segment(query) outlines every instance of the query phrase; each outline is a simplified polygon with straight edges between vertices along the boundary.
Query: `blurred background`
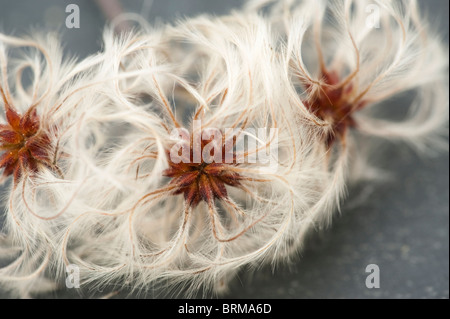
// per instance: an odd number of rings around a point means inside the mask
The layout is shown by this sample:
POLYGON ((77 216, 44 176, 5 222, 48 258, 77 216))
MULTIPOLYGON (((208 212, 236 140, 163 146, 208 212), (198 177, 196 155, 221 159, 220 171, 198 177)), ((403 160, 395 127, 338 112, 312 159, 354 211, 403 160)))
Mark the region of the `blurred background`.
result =
MULTIPOLYGON (((420 158, 407 149, 393 145, 386 145, 381 148, 377 166, 386 170, 392 175, 392 181, 383 184, 363 185, 349 189, 349 195, 342 208, 341 214, 336 214, 331 228, 311 235, 305 248, 293 264, 275 268, 263 268, 250 275, 244 269, 223 298, 449 298, 449 153, 430 158, 420 158), (380 269, 381 280, 379 289, 368 289, 365 284, 366 278, 369 274, 365 272, 368 264, 377 264, 380 269)), ((14 1, 0 0, 0 31, 7 34, 21 35, 35 29, 60 31, 68 54, 84 57, 101 49, 101 36, 104 25, 117 8, 112 0, 18 0, 14 1), (65 7, 72 3, 80 6, 80 29, 66 29, 65 24, 66 16, 65 7)), ((243 0, 129 0, 120 2, 124 11, 139 13, 151 22, 173 22, 178 18, 205 13, 220 15, 241 7, 243 0)), ((449 0, 419 0, 422 7, 428 12, 433 24, 439 27, 443 42, 448 46, 449 22, 449 0)), ((70 297, 88 297, 94 292, 76 291, 60 291, 43 297, 49 298, 70 297)), ((147 295, 131 296, 152 298, 167 297, 163 291, 153 291, 147 295)), ((5 298, 9 296, 0 290, 0 297, 5 298)), ((124 294, 115 297, 131 297, 124 294)), ((212 295, 205 295, 209 298, 216 298, 212 295)))

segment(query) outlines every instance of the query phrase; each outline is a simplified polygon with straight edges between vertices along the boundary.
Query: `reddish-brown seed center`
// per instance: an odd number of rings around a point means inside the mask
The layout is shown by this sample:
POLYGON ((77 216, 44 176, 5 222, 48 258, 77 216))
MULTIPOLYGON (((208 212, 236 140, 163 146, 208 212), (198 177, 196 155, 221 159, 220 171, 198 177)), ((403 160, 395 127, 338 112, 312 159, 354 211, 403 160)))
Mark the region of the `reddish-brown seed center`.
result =
MULTIPOLYGON (((164 171, 164 176, 171 177, 170 185, 175 186, 174 195, 179 194, 183 194, 187 205, 194 207, 198 205, 202 200, 211 205, 215 199, 227 199, 228 197, 226 186, 239 187, 242 179, 240 175, 232 170, 237 165, 233 156, 233 163, 226 163, 227 159, 227 151, 226 143, 222 142, 220 146, 221 150, 221 161, 215 161, 210 163, 206 162, 202 156, 199 163, 194 163, 194 141, 190 137, 189 152, 189 156, 183 161, 174 161, 171 157, 170 150, 166 150, 169 168, 164 171)), ((214 139, 202 139, 199 148, 202 155, 206 146, 211 143, 214 139)))
POLYGON ((338 85, 340 80, 336 72, 324 72, 321 76, 325 84, 318 89, 316 88, 313 94, 311 95, 313 87, 311 84, 306 84, 305 86, 310 98, 304 101, 305 106, 317 116, 321 119, 329 121, 332 123, 333 129, 327 137, 326 140, 326 145, 331 146, 337 138, 343 139, 348 128, 356 125, 353 115, 354 111, 361 109, 365 103, 361 102, 354 106, 351 100, 354 95, 354 87, 351 82, 343 86, 338 85))
POLYGON ((22 115, 17 112, 9 105, 5 102, 5 112, 7 124, 0 124, 0 169, 4 168, 3 173, 4 176, 13 175, 16 183, 22 174, 27 170, 31 172, 37 172, 39 164, 50 165, 50 160, 48 150, 50 143, 49 137, 40 128, 40 120, 34 107, 22 115))

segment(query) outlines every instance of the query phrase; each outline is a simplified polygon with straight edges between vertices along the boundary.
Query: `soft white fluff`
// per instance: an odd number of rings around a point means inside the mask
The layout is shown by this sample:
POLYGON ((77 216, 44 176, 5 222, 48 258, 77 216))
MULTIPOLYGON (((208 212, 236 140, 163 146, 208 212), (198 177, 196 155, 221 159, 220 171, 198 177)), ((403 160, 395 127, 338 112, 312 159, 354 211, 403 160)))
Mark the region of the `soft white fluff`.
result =
MULTIPOLYGON (((268 18, 286 43, 286 67, 291 70, 293 83, 302 91, 306 82, 318 91, 326 85, 320 75, 322 69, 336 72, 341 81, 335 87, 343 87, 351 85, 356 89, 350 100, 356 109, 358 101, 367 103, 362 110, 355 111, 356 129, 363 135, 355 141, 347 142, 345 147, 350 148, 355 166, 368 168, 348 171, 352 180, 369 177, 371 170, 366 162, 368 154, 362 151, 358 145, 367 144, 369 136, 379 137, 394 142, 405 142, 421 153, 432 154, 437 150, 448 149, 448 49, 444 45, 440 35, 422 14, 417 1, 361 1, 357 0, 335 1, 292 0, 278 1, 255 0, 247 2, 246 11, 251 12, 265 8, 268 13, 268 18), (394 102, 397 97, 412 97, 412 101, 405 112, 405 105, 394 102), (379 25, 374 27, 373 7, 379 11, 379 25), (386 119, 400 113, 406 113, 401 119, 394 121, 386 119), (388 105, 393 109, 388 111, 382 105, 388 105)), ((298 97, 303 101, 308 100, 304 93, 298 97)))
MULTIPOLYGON (((314 213, 331 181, 326 164, 326 155, 316 143, 321 133, 314 123, 295 114, 297 108, 284 93, 283 86, 287 78, 275 49, 276 43, 268 25, 260 16, 235 16, 216 19, 203 17, 185 21, 165 33, 166 46, 150 35, 139 35, 111 40, 112 33, 106 32, 107 54, 116 53, 117 59, 105 59, 103 67, 113 73, 111 77, 124 79, 111 82, 109 87, 103 87, 105 97, 120 117, 107 119, 124 125, 126 132, 117 143, 122 146, 110 149, 96 182, 85 186, 84 191, 96 197, 86 202, 90 207, 83 211, 72 210, 73 220, 62 235, 58 260, 81 266, 83 280, 100 285, 109 282, 128 284, 137 289, 166 280, 174 285, 180 283, 192 285, 189 293, 211 286, 218 290, 225 288, 228 281, 242 265, 260 266, 263 261, 274 263, 291 255, 297 248, 306 232, 314 222, 314 213), (165 152, 171 145, 170 134, 173 128, 182 127, 191 130, 193 119, 201 120, 204 128, 256 128, 278 129, 278 162, 273 170, 258 163, 242 164, 235 169, 247 179, 241 188, 226 187, 230 197, 210 207, 204 202, 193 208, 187 205, 182 195, 173 195, 163 174, 168 165, 165 152), (121 180, 120 189, 108 181, 121 180), (171 56, 165 60, 163 52, 172 52, 171 56), (184 59, 178 51, 183 44, 184 59), (142 44, 131 49, 141 39, 142 44)), ((267 136, 260 146, 269 151, 271 139, 267 136)), ((335 207, 329 203, 326 214, 331 214, 335 207)))

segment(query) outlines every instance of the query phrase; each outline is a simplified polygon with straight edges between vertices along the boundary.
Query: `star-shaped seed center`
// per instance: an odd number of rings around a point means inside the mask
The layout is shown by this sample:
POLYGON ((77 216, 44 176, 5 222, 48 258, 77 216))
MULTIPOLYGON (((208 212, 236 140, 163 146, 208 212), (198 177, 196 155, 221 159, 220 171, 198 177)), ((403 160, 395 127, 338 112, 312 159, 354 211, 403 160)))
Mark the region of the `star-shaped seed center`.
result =
MULTIPOLYGON (((242 179, 240 175, 232 169, 238 164, 230 163, 226 163, 227 156, 226 143, 222 143, 220 146, 222 150, 221 155, 221 161, 206 162, 203 157, 199 163, 194 163, 193 147, 192 138, 189 147, 189 155, 184 157, 185 161, 174 161, 171 157, 170 151, 167 151, 169 168, 164 171, 164 176, 171 178, 170 185, 174 186, 173 194, 183 194, 187 205, 193 207, 197 206, 202 200, 211 205, 215 199, 227 199, 228 197, 226 186, 239 187, 242 179)), ((212 138, 207 140, 202 140, 200 150, 202 155, 208 144, 212 142, 212 138)))
POLYGON ((6 124, 0 124, 0 169, 3 169, 3 176, 13 175, 16 184, 26 170, 33 173, 38 171, 39 164, 50 165, 50 161, 48 149, 50 142, 47 134, 40 130, 40 120, 37 114, 36 108, 31 108, 23 115, 20 114, 12 107, 9 104, 5 103, 6 124))
POLYGON ((360 102, 355 105, 352 102, 355 92, 355 88, 351 82, 345 85, 339 85, 339 77, 336 72, 324 72, 321 77, 324 83, 321 87, 317 88, 312 92, 313 86, 309 84, 305 85, 308 93, 308 98, 304 102, 306 107, 322 120, 326 120, 332 123, 333 129, 327 137, 326 142, 329 146, 333 144, 336 138, 344 138, 346 132, 349 127, 354 127, 356 123, 353 116, 354 112, 360 109, 364 106, 365 102, 360 102))

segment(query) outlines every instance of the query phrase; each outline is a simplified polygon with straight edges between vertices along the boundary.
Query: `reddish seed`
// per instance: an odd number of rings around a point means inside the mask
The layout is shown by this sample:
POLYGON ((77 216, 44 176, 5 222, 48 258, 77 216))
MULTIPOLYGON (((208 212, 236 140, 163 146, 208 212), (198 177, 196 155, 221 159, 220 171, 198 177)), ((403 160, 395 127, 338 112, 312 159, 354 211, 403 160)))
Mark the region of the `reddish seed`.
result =
MULTIPOLYGON (((357 125, 353 117, 353 112, 363 107, 364 103, 362 101, 355 107, 350 103, 354 93, 354 86, 350 83, 344 86, 332 87, 339 85, 339 78, 336 72, 328 72, 322 75, 322 78, 327 86, 323 86, 313 94, 312 98, 308 99, 308 101, 304 101, 304 103, 308 109, 321 119, 331 121, 333 124, 333 129, 329 136, 326 139, 326 145, 331 146, 337 138, 344 139, 347 129, 357 125)), ((306 85, 306 90, 310 92, 312 89, 312 85, 306 85)))
MULTIPOLYGON (((175 163, 171 161, 169 150, 167 153, 169 168, 164 171, 164 176, 172 178, 169 184, 177 186, 172 194, 183 194, 187 205, 194 207, 198 205, 202 200, 211 205, 215 199, 226 199, 228 196, 226 186, 240 187, 239 186, 242 179, 240 175, 230 169, 238 164, 226 163, 226 149, 225 142, 222 146, 222 161, 219 163, 215 162, 207 163, 203 161, 200 163, 193 163, 193 147, 190 148, 190 159, 189 163, 175 163)), ((202 154, 204 147, 212 140, 202 140, 201 149, 202 154)))
POLYGON ((7 123, 0 125, 0 169, 3 169, 3 175, 8 176, 13 175, 15 184, 23 174, 25 170, 34 173, 38 171, 39 164, 51 166, 51 163, 47 149, 50 141, 47 135, 43 132, 39 130, 40 126, 40 121, 35 108, 31 108, 22 116, 16 111, 5 101, 5 112, 7 123))

